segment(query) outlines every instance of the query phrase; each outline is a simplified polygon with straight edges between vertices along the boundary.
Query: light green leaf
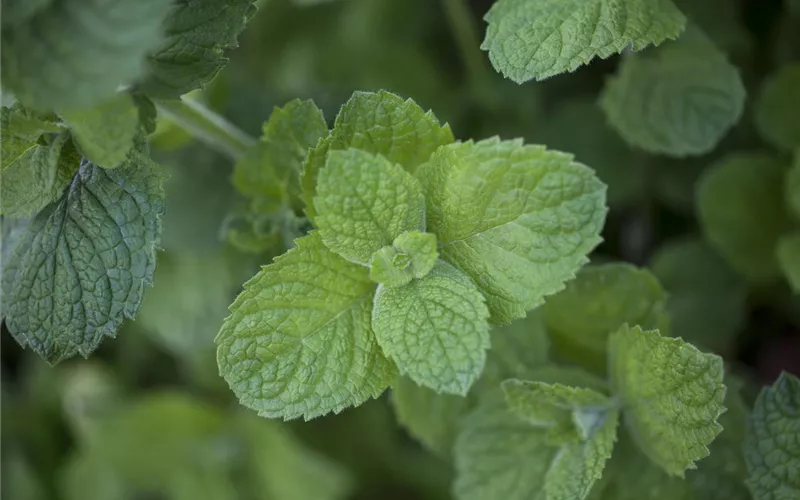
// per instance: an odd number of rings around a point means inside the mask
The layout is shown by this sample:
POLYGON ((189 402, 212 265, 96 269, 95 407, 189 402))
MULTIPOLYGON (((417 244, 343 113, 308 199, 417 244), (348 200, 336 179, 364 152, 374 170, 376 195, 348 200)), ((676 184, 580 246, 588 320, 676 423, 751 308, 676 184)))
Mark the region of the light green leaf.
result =
POLYGON ((59 113, 69 126, 71 133, 84 157, 96 165, 105 168, 115 168, 122 163, 133 146, 134 138, 139 128, 139 111, 128 93, 121 93, 113 98, 91 108, 62 110, 59 113))
POLYGON ((520 84, 532 79, 540 80, 565 72, 571 72, 597 57, 606 58, 629 47, 635 51, 678 37, 683 30, 686 19, 670 0, 498 0, 485 16, 488 26, 481 48, 489 52, 489 57, 494 67, 505 76, 520 84))
POLYGON ((316 197, 314 203, 317 214, 316 221, 321 238, 327 247, 350 262, 368 266, 372 255, 381 248, 392 244, 399 235, 407 231, 423 231, 425 226, 425 202, 419 182, 399 165, 394 164, 385 157, 356 149, 348 149, 344 151, 330 151, 325 167, 319 174, 316 197))
POLYGON ((370 276, 372 280, 390 287, 403 285, 415 278, 420 279, 427 275, 434 266, 438 258, 436 238, 434 234, 411 231, 400 234, 393 242, 392 246, 383 247, 374 253, 369 262, 370 276))
POLYGON ((677 40, 650 51, 624 58, 616 75, 606 82, 600 101, 610 123, 628 143, 649 152, 678 157, 703 154, 712 150, 742 115, 746 92, 738 71, 699 29, 692 27, 677 40))
POLYGON ((609 366, 612 388, 621 401, 626 426, 642 451, 654 462, 670 475, 684 477, 685 470, 696 468, 695 462, 709 455, 707 447, 723 429, 716 420, 725 410, 723 403, 726 387, 723 383, 723 360, 715 355, 703 353, 680 339, 661 336, 657 330, 643 330, 637 326, 632 328, 624 325, 609 338, 609 366))
POLYGON ((774 251, 778 240, 792 225, 783 200, 784 180, 786 169, 782 162, 767 155, 755 153, 732 155, 724 158, 705 171, 699 182, 697 189, 698 217, 706 238, 734 269, 749 280, 755 282, 765 282, 776 278, 781 274, 774 251))
POLYGON ((522 378, 531 379, 528 375, 530 371, 547 363, 549 358, 550 344, 547 330, 541 313, 537 310, 530 312, 526 318, 515 321, 511 324, 491 330, 491 347, 481 381, 493 389, 503 380, 510 378, 522 378))
POLYGON ((525 316, 526 312, 541 304, 545 296, 558 292, 587 260, 586 256, 601 240, 599 235, 605 219, 605 187, 587 166, 573 162, 570 155, 532 145, 523 146, 522 140, 500 141, 497 137, 477 142, 457 143, 440 148, 417 173, 426 192, 428 231, 438 235, 440 255, 470 276, 486 297, 494 324, 503 324, 525 316))
POLYGON ((440 261, 427 276, 402 286, 390 288, 379 286, 374 301, 371 324, 383 352, 397 364, 399 370, 417 383, 441 392, 464 395, 482 372, 489 343, 488 311, 482 295, 468 277, 450 265, 440 261))
POLYGON ((508 500, 573 500, 586 498, 594 482, 601 475, 606 459, 610 456, 616 434, 617 413, 612 411, 590 440, 572 442, 559 447, 548 445, 546 431, 535 427, 515 415, 502 404, 502 394, 488 398, 464 419, 455 447, 456 478, 454 488, 456 498, 463 500, 503 499, 508 500))
POLYGON ((302 416, 309 419, 359 404, 382 393, 396 375, 396 368, 382 355, 370 323, 375 286, 369 279, 365 268, 349 263, 326 248, 317 232, 296 240, 296 247, 278 258, 246 283, 244 292, 237 297, 216 339, 218 345, 217 358, 221 373, 243 405, 255 410, 264 417, 291 419, 302 416))
POLYGON ((778 242, 777 251, 777 258, 782 270, 792 289, 796 293, 800 293, 800 233, 795 232, 791 234, 783 236, 778 242))
POLYGON ((448 124, 442 125, 431 111, 426 112, 411 99, 404 100, 398 96, 385 91, 375 93, 356 91, 338 113, 330 136, 320 141, 316 147, 309 152, 301 179, 308 217, 314 218, 316 213, 313 201, 316 193, 318 173, 326 163, 327 154, 331 150, 354 148, 380 155, 412 172, 421 164, 427 161, 433 152, 441 145, 453 142, 453 135, 448 124))
POLYGON ((800 496, 800 411, 800 379, 784 371, 773 385, 762 389, 755 403, 748 425, 748 434, 745 444, 745 457, 749 474, 747 482, 755 500, 791 500, 800 496))
POLYGON ((85 357, 95 349, 106 336, 114 336, 124 318, 133 318, 139 307, 144 287, 151 283, 155 265, 155 251, 161 234, 161 217, 164 211, 163 174, 142 152, 137 151, 123 166, 108 171, 84 161, 66 192, 34 218, 4 266, 2 280, 4 315, 9 331, 23 347, 30 347, 52 365, 78 353, 85 357))
MULTIPOLYGON (((566 385, 515 379, 510 379, 502 382, 507 404, 516 415, 536 427, 542 427, 548 431, 548 439, 551 444, 558 445, 564 444, 577 440, 584 441, 592 438, 595 433, 613 413, 618 413, 609 397, 591 389, 571 387, 566 385)), ((606 459, 612 454, 608 448, 606 459)))
POLYGON ((800 147, 800 127, 797 117, 800 112, 800 63, 792 63, 782 67, 774 73, 767 77, 763 84, 755 106, 755 121, 759 131, 763 138, 778 148, 791 149, 800 147))
POLYGON ((401 377, 392 385, 391 400, 398 421, 413 437, 419 441, 428 449, 442 458, 449 458, 459 429, 458 422, 469 406, 469 399, 464 397, 437 393, 433 390, 417 384, 406 377, 401 377))
POLYGON ((24 217, 39 211, 55 200, 59 198, 79 167, 80 157, 69 142, 69 135, 61 124, 55 121, 55 117, 40 115, 16 103, 11 107, 2 109, 0 120, 0 134, 2 138, 0 149, 0 213, 12 217, 24 217))
POLYGON ((249 19, 255 14, 254 0, 184 0, 180 2, 163 2, 171 7, 162 27, 167 36, 150 47, 147 59, 147 75, 140 85, 141 89, 150 96, 161 99, 174 99, 211 81, 229 60, 225 55, 227 50, 237 47, 237 38, 249 19))
POLYGON ((264 124, 262 138, 235 167, 233 181, 238 191, 250 197, 268 198, 278 205, 284 203, 299 206, 300 188, 299 181, 306 155, 309 149, 314 147, 320 139, 329 133, 321 110, 310 100, 305 101, 294 99, 281 108, 274 108, 269 120, 264 124))
POLYGON ((605 372, 608 337, 624 324, 641 325, 645 328, 669 329, 669 318, 666 312, 667 296, 656 278, 647 270, 625 263, 611 263, 586 266, 579 271, 576 279, 568 282, 564 290, 548 298, 542 309, 547 326, 556 351, 563 357, 599 372, 605 372))
POLYGON ((667 307, 669 314, 672 334, 696 345, 707 347, 719 353, 729 352, 734 338, 745 325, 747 289, 744 282, 706 242, 697 237, 670 241, 660 248, 652 258, 650 267, 668 292, 667 307))
POLYGON ((143 72, 146 55, 162 42, 163 24, 172 3, 162 0, 111 0, 107 2, 75 0, 52 2, 22 23, 4 27, 2 35, 2 63, 4 88, 11 89, 20 101, 37 109, 88 108, 113 96, 120 85, 129 84, 143 72))

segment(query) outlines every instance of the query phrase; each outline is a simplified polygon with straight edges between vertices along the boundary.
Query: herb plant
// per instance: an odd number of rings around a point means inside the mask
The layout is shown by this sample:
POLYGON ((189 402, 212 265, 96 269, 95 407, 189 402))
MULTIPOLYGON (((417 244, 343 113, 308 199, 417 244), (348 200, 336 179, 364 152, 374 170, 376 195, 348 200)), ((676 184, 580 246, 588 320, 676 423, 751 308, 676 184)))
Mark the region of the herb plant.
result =
POLYGON ((543 499, 800 499, 800 301, 800 22, 800 10, 792 1, 582 0, 409 1, 219 0, 2 0, 1 226, 3 335, 39 357, 24 357, 13 342, 3 352, 3 401, 12 417, 3 419, 5 492, 15 498, 319 499, 372 498, 543 499), (71 446, 46 453, 31 427, 67 430, 71 446), (790 353, 764 370, 763 359, 778 349, 790 353), (480 15, 486 24, 482 43, 476 32, 480 15))

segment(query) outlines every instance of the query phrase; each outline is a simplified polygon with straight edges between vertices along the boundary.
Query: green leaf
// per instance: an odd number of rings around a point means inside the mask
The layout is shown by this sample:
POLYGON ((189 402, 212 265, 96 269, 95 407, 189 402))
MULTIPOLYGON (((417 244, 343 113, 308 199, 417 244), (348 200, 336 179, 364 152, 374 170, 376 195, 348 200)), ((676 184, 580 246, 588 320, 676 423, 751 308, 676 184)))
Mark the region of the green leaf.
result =
POLYGON ((667 305, 672 333, 693 344, 709 348, 719 353, 729 352, 735 337, 745 325, 747 289, 743 281, 707 243, 697 237, 670 241, 660 248, 652 258, 650 266, 668 293, 667 305))
POLYGON ((455 268, 440 261, 428 275, 402 286, 390 288, 379 286, 374 301, 372 325, 382 351, 397 364, 398 369, 417 383, 441 392, 464 395, 482 372, 489 343, 488 311, 484 302, 484 298, 469 278, 455 268))
POLYGON ((745 457, 749 474, 747 482, 755 500, 789 500, 800 496, 800 445, 800 379, 784 371, 772 386, 762 389, 756 401, 748 423, 748 434, 745 444, 745 457))
MULTIPOLYGON (((611 413, 618 413, 609 397, 591 389, 571 387, 566 385, 514 379, 509 379, 502 383, 508 405, 516 415, 536 427, 547 428, 549 442, 558 445, 577 440, 585 441, 593 437, 594 433, 603 426, 608 417, 616 420, 618 416, 611 417, 611 413)), ((606 460, 611 454, 611 447, 607 451, 606 460)))
POLYGON ((470 276, 487 299, 493 323, 503 324, 525 316, 526 312, 541 304, 545 296, 558 292, 587 260, 586 256, 601 240, 599 235, 605 219, 605 187, 588 167, 572 161, 572 155, 546 150, 543 146, 523 145, 522 140, 500 141, 497 137, 477 142, 457 143, 440 148, 417 173, 426 191, 428 231, 438 235, 440 255, 470 276))
POLYGON ((455 460, 456 476, 454 488, 455 496, 460 500, 482 500, 487 499, 526 500, 530 499, 571 500, 586 498, 592 485, 601 474, 605 461, 611 454, 617 426, 617 413, 613 411, 589 441, 575 441, 559 447, 548 444, 546 431, 531 425, 504 407, 501 394, 488 398, 462 421, 462 428, 455 445, 455 460))
POLYGON ((64 189, 77 171, 80 161, 80 157, 69 142, 69 135, 61 124, 55 121, 54 117, 40 115, 16 103, 11 107, 2 109, 0 120, 0 133, 2 140, 0 153, 0 213, 12 217, 24 217, 39 211, 60 197, 64 189))
POLYGON ((174 99, 211 81, 229 60, 225 55, 227 50, 237 47, 237 38, 249 19, 257 12, 252 0, 184 0, 180 2, 160 2, 170 6, 163 28, 167 38, 159 41, 148 51, 146 76, 140 84, 141 89, 150 96, 161 99, 174 99))
POLYGON ((40 116, 16 103, 10 107, 0 107, 0 151, 0 176, 9 167, 24 158, 32 149, 36 149, 39 145, 39 138, 45 133, 60 133, 65 127, 46 117, 40 116))
POLYGON ((267 198, 279 205, 283 203, 294 205, 299 203, 300 191, 299 179, 308 150, 316 145, 320 138, 328 135, 328 129, 321 110, 310 100, 305 101, 294 99, 281 108, 274 108, 269 120, 264 124, 262 138, 235 167, 233 181, 238 191, 250 197, 267 198))
POLYGON ((767 155, 754 153, 732 155, 724 158, 705 171, 698 184, 697 193, 698 217, 706 238, 734 269, 749 280, 755 282, 763 282, 778 278, 780 272, 775 253, 775 248, 779 239, 792 225, 783 201, 784 179, 786 169, 782 162, 767 155))
POLYGON ((108 2, 74 1, 52 2, 21 23, 4 27, 2 35, 3 52, 1 58, 4 88, 11 89, 20 101, 38 109, 53 109, 89 107, 112 97, 120 85, 129 84, 143 72, 146 55, 162 42, 163 24, 172 3, 161 0, 112 0, 108 2))
POLYGON ((393 242, 392 246, 387 246, 380 249, 373 254, 369 262, 370 272, 370 278, 374 281, 390 287, 403 285, 415 278, 420 279, 427 275, 434 266, 438 258, 436 238, 434 234, 411 231, 400 234, 393 242))
POLYGON ((624 324, 641 325, 645 328, 669 329, 669 318, 666 313, 667 296, 656 278, 647 270, 625 263, 610 263, 584 267, 577 273, 577 278, 567 283, 566 288, 548 299, 542 309, 549 332, 557 352, 565 358, 602 373, 605 369, 609 336, 624 324))
POLYGON ((763 84, 755 104, 755 121, 759 131, 763 138, 778 148, 791 149, 800 147, 800 125, 797 121, 797 116, 800 111, 800 62, 786 65, 767 77, 763 84))
POLYGON ((469 400, 463 397, 446 394, 438 394, 433 390, 417 384, 406 377, 401 377, 392 385, 391 396, 391 401, 398 421, 412 436, 423 444, 426 448, 442 458, 449 458, 458 432, 458 421, 468 408, 469 400))
POLYGON ((489 57, 496 70, 517 83, 523 83, 532 79, 540 80, 565 72, 571 72, 597 57, 606 58, 629 47, 635 51, 678 37, 683 30, 686 19, 670 0, 497 0, 484 18, 489 24, 481 48, 489 52, 489 57))
POLYGON ((792 289, 795 293, 800 293, 800 233, 796 232, 784 236, 778 241, 777 250, 777 258, 782 270, 792 289))
POLYGON ((242 403, 265 417, 291 419, 302 416, 309 419, 359 404, 382 393, 396 375, 396 368, 381 353, 370 324, 375 285, 369 280, 366 269, 348 262, 326 248, 317 232, 296 240, 296 247, 278 258, 246 283, 245 288, 230 307, 232 313, 225 321, 216 339, 218 345, 217 358, 221 374, 242 403))
POLYGON ((723 403, 726 387, 723 383, 723 360, 715 355, 702 353, 693 346, 678 338, 662 337, 657 330, 650 331, 625 325, 609 337, 609 369, 613 390, 621 402, 626 426, 639 447, 650 459, 670 475, 684 477, 685 470, 696 468, 695 462, 709 455, 707 447, 723 429, 716 420, 725 410, 723 403))
POLYGON ((391 162, 400 165, 410 172, 426 161, 439 146, 453 142, 453 135, 448 124, 442 125, 431 111, 426 112, 411 99, 404 100, 398 96, 385 91, 375 93, 356 91, 339 112, 329 137, 320 141, 318 145, 310 151, 306 160, 301 181, 303 189, 307 215, 313 219, 316 214, 314 202, 317 186, 317 176, 324 165, 329 151, 353 148, 384 156, 391 162))
POLYGON ((486 365, 481 380, 493 389, 503 380, 510 378, 522 378, 531 379, 528 375, 530 371, 547 363, 549 358, 550 344, 547 330, 541 313, 537 310, 530 312, 526 318, 515 321, 508 325, 493 329, 491 333, 491 348, 488 354, 486 365))
POLYGON ((105 336, 114 336, 124 318, 133 318, 139 307, 145 285, 151 284, 155 263, 155 251, 161 234, 161 217, 164 211, 163 175, 160 168, 138 150, 123 166, 109 171, 85 161, 61 198, 47 207, 33 219, 5 265, 2 282, 5 321, 10 332, 23 347, 30 347, 52 365, 78 353, 85 357, 97 348, 105 336))
POLYGON ((742 115, 746 92, 738 71, 699 29, 691 27, 677 41, 667 43, 654 50, 624 58, 616 75, 606 82, 600 101, 610 123, 628 143, 649 152, 678 157, 703 154, 712 150, 742 115))
POLYGON ((91 108, 80 109, 62 110, 58 112, 70 128, 71 133, 84 157, 96 165, 105 168, 115 168, 123 162, 134 144, 134 138, 139 128, 139 111, 128 93, 121 93, 113 98, 91 108))
POLYGON ((316 197, 314 201, 317 214, 316 221, 321 238, 327 247, 350 262, 368 266, 372 255, 381 248, 392 244, 399 235, 407 231, 423 231, 425 226, 425 202, 419 182, 399 165, 393 163, 385 157, 356 149, 349 149, 342 151, 330 151, 325 167, 319 174, 316 197))

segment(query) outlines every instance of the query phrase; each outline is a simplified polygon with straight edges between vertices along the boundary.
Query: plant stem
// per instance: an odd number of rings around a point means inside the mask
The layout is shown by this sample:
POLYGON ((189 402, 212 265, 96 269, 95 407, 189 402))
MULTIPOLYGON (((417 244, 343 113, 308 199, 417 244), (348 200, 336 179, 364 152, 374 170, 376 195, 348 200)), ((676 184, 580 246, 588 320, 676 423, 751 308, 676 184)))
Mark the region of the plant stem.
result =
POLYGON ((194 137, 216 150, 227 155, 235 161, 239 160, 246 154, 247 150, 255 144, 256 140, 219 115, 208 108, 198 100, 183 97, 178 101, 157 101, 156 106, 158 111, 184 129, 194 137))
POLYGON ((477 28, 472 20, 472 16, 465 0, 442 0, 448 23, 459 49, 460 55, 468 72, 471 84, 476 88, 481 88, 488 79, 489 75, 484 56, 480 49, 480 41, 477 28))

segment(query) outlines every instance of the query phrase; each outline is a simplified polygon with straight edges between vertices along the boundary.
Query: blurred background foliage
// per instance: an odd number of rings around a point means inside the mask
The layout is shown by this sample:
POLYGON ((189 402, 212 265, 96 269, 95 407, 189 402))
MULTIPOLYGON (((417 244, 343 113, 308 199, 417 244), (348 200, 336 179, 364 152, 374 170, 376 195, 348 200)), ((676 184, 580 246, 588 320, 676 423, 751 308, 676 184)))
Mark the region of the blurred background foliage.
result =
MULTIPOLYGON (((18 347, 5 331, 2 337, 2 495, 11 500, 345 499, 450 499, 451 465, 424 450, 397 423, 387 396, 340 414, 307 422, 270 422, 239 406, 217 371, 213 339, 242 283, 305 230, 301 211, 284 203, 260 213, 231 184, 233 161, 196 140, 167 118, 161 118, 151 140, 153 157, 169 170, 168 207, 154 288, 147 291, 137 320, 127 322, 116 340, 105 342, 90 360, 72 359, 53 368, 18 347)), ((452 29, 457 15, 450 0, 263 0, 222 73, 203 91, 191 95, 255 138, 273 109, 294 98, 314 99, 330 122, 353 90, 387 90, 413 99, 451 125, 457 138, 516 137, 573 153, 608 183, 610 211, 603 243, 592 258, 595 262, 619 260, 650 267, 668 292, 673 333, 724 356, 739 375, 754 385, 772 381, 781 369, 800 373, 800 301, 784 282, 749 284, 702 238, 694 201, 697 181, 706 168, 733 151, 767 151, 788 162, 789 152, 775 151, 757 134, 753 106, 765 77, 789 61, 800 60, 800 10, 797 3, 774 0, 683 0, 678 2, 740 69, 748 92, 746 115, 712 153, 680 161, 632 150, 607 124, 596 100, 606 78, 616 70, 620 57, 598 60, 574 73, 519 86, 496 74, 465 32, 452 29)), ((482 16, 492 1, 474 0, 467 21, 482 39, 482 16)))

